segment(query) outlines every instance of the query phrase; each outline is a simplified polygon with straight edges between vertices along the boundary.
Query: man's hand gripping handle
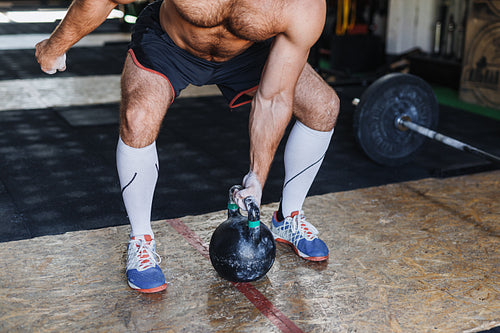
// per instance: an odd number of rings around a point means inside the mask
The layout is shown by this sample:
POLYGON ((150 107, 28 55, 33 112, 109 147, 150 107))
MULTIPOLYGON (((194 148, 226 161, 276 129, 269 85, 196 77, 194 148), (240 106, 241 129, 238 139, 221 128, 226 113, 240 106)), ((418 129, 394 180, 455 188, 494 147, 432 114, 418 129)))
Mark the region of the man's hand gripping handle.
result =
POLYGON ((238 205, 242 210, 246 211, 247 209, 244 201, 246 197, 252 196, 255 200, 258 207, 260 207, 261 200, 262 194, 262 187, 260 183, 257 178, 256 174, 251 171, 244 177, 242 184, 244 189, 233 191, 233 199, 238 205))

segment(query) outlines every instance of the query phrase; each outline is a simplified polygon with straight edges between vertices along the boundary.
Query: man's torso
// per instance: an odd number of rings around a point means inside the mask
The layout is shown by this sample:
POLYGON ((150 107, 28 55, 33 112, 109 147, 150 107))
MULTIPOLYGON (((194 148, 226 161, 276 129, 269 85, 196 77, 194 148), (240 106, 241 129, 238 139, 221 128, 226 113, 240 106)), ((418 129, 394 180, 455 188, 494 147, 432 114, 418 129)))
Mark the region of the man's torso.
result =
POLYGON ((241 53, 255 42, 263 41, 277 35, 285 30, 287 9, 291 6, 290 0, 164 0, 160 12, 160 22, 163 28, 178 46, 199 57, 211 61, 226 61, 241 53))

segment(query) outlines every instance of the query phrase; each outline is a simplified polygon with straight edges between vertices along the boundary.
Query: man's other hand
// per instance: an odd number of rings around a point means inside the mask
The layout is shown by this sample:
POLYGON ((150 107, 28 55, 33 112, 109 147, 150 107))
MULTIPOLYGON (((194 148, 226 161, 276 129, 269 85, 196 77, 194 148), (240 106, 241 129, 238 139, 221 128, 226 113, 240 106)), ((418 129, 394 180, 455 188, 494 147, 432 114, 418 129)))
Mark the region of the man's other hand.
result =
POLYGON ((66 54, 59 55, 55 55, 51 53, 48 44, 48 38, 36 44, 35 48, 36 50, 35 55, 40 66, 42 71, 48 74, 54 74, 58 71, 64 71, 66 68, 66 54))

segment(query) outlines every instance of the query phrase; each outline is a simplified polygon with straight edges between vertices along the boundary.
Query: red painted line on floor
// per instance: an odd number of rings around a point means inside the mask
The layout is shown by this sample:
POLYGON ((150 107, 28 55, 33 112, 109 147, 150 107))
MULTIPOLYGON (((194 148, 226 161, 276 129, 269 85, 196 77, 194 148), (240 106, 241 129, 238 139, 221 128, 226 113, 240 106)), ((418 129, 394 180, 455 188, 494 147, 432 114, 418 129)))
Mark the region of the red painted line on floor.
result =
MULTIPOLYGON (((280 330, 285 333, 303 333, 303 331, 293 322, 281 312, 259 291, 250 283, 235 283, 231 283, 265 316, 280 330)), ((208 245, 204 243, 202 239, 179 219, 174 219, 165 221, 171 226, 192 246, 206 258, 209 259, 209 254, 208 245)))
POLYGON ((298 326, 282 313, 263 295, 250 283, 233 283, 233 284, 241 293, 245 295, 250 302, 264 315, 279 329, 283 332, 290 333, 304 333, 298 326))
POLYGON ((180 235, 184 237, 187 242, 192 246, 206 258, 209 259, 209 252, 208 245, 204 243, 202 239, 188 227, 179 219, 173 219, 165 221, 174 228, 180 235))

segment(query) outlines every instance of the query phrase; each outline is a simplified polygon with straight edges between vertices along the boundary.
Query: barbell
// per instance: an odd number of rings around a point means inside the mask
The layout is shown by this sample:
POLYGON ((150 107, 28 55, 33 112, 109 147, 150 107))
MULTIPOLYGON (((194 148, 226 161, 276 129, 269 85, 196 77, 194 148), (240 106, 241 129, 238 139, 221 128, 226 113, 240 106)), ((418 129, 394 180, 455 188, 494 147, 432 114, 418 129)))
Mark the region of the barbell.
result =
POLYGON ((471 153, 495 163, 500 163, 500 157, 494 155, 455 139, 444 135, 435 131, 438 122, 439 108, 437 99, 430 85, 420 78, 411 74, 391 73, 380 78, 367 88, 360 98, 354 98, 353 103, 356 107, 353 120, 354 134, 357 142, 368 157, 377 163, 388 166, 400 166, 410 161, 423 144, 426 137, 457 149, 471 153))

